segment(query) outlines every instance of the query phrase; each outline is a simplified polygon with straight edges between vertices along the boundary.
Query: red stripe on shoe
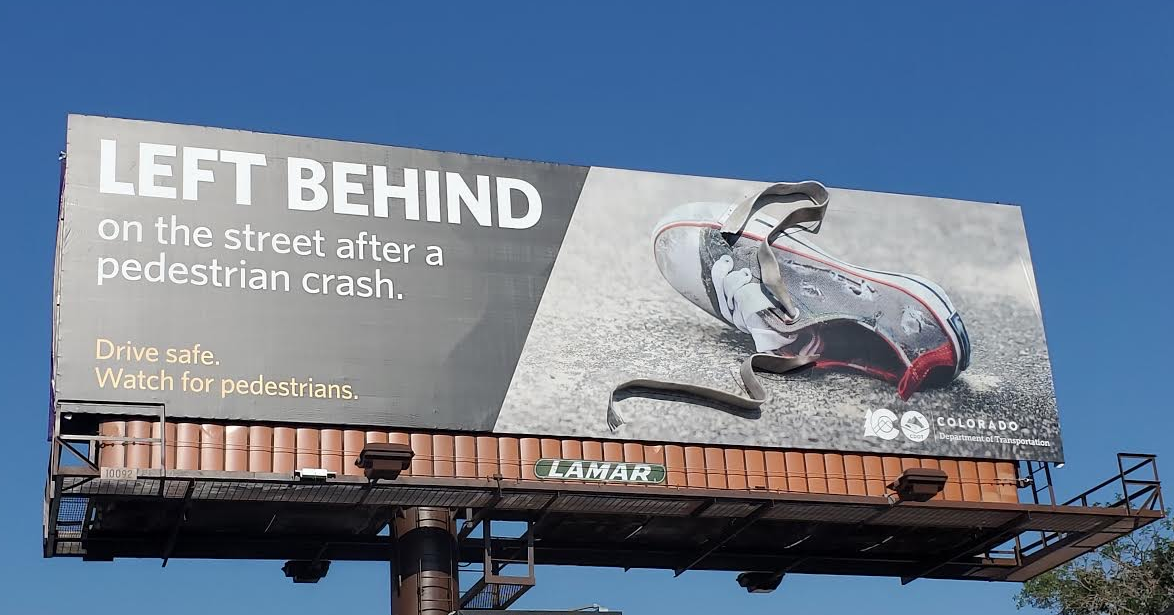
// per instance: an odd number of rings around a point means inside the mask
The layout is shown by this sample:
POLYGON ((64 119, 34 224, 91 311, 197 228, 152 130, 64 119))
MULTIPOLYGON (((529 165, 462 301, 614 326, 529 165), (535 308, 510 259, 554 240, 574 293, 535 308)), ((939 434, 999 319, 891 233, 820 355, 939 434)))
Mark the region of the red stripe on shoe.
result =
POLYGON ((848 362, 832 360, 816 359, 814 367, 818 369, 847 369, 863 373, 890 383, 896 383, 899 379, 898 375, 883 369, 848 362))
POLYGON ((898 384, 898 396, 903 400, 908 400, 913 394, 919 390, 925 379, 935 367, 956 366, 953 348, 951 343, 947 342, 940 346, 918 356, 908 368, 898 384))

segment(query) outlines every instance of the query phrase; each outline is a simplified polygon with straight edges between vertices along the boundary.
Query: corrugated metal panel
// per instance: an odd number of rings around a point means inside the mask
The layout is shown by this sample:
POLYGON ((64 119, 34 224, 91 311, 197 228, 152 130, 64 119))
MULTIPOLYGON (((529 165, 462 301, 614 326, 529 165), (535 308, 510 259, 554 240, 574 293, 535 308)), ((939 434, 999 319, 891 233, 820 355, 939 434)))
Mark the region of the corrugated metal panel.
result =
POLYGON ((536 438, 521 438, 519 443, 520 447, 521 461, 521 478, 524 480, 535 480, 536 477, 534 469, 534 465, 542 456, 540 439, 536 438))
MULTIPOLYGON (((430 476, 435 475, 433 437, 426 433, 414 433, 412 434, 405 434, 407 442, 415 453, 408 475, 419 476, 430 476)), ((404 438, 399 437, 393 440, 400 443, 404 438)))
POLYGON ((849 495, 868 495, 864 469, 864 461, 862 456, 858 455, 849 454, 843 456, 844 471, 846 479, 846 488, 849 495))
POLYGON ((978 462, 971 460, 958 460, 959 474, 962 491, 962 501, 982 501, 982 494, 979 484, 978 462))
POLYGON ((828 493, 828 485, 827 474, 823 453, 804 453, 804 473, 807 478, 809 492, 814 493, 828 493))
MULTIPOLYGON (((658 463, 666 466, 665 488, 688 488, 881 496, 902 470, 917 467, 942 469, 950 477, 941 498, 952 501, 1018 502, 1016 463, 1012 461, 944 459, 752 448, 488 435, 459 435, 421 431, 369 431, 238 423, 180 423, 166 424, 166 444, 104 442, 99 451, 99 464, 108 467, 158 468, 163 464, 176 469, 290 473, 299 468, 322 468, 344 475, 362 475, 353 462, 366 442, 410 444, 415 454, 409 475, 445 478, 517 479, 535 480, 534 465, 539 458, 555 458, 658 463)), ((146 438, 159 437, 158 421, 137 419, 101 422, 97 433, 106 436, 146 438)))
POLYGON ((766 463, 764 451, 759 450, 749 449, 745 451, 745 459, 747 478, 747 488, 751 490, 766 490, 768 486, 766 470, 766 463))
POLYGON ((726 470, 728 483, 727 488, 734 490, 744 490, 748 489, 748 479, 745 461, 745 450, 729 448, 722 451, 724 458, 724 463, 726 470))
POLYGON ((866 495, 871 496, 879 496, 884 495, 886 484, 883 479, 884 469, 884 465, 880 456, 876 455, 866 455, 862 457, 866 488, 866 495))
MULTIPOLYGON (((148 468, 150 464, 150 443, 132 443, 127 446, 126 463, 129 468, 148 468)), ((145 439, 150 438, 151 422, 144 420, 133 420, 126 423, 126 433, 128 437, 145 439)))
POLYGON ((827 488, 829 493, 840 495, 847 495, 848 493, 843 454, 828 453, 823 455, 823 460, 825 471, 827 478, 827 488))
MULTIPOLYGON (((456 446, 454 436, 441 434, 434 437, 433 442, 434 468, 434 472, 436 476, 447 477, 456 477, 456 446)), ((361 470, 355 466, 356 474, 362 474, 361 470)))
POLYGON ((962 486, 959 476, 959 461, 951 459, 942 459, 940 462, 940 469, 947 473, 949 479, 944 491, 944 499, 954 501, 963 501, 962 486))
POLYGON ((151 422, 151 438, 158 438, 162 435, 165 443, 162 447, 157 444, 151 444, 151 467, 156 468, 161 467, 165 464, 160 458, 161 453, 166 456, 166 467, 172 468, 176 467, 176 450, 177 426, 173 423, 169 423, 165 425, 165 429, 161 435, 159 422, 151 422))
POLYGON ((498 447, 499 471, 503 478, 516 480, 521 478, 520 444, 517 437, 497 437, 498 447))
POLYGON ((226 455, 224 465, 225 471, 247 472, 249 463, 249 427, 245 425, 227 425, 225 429, 226 455))
POLYGON ((323 429, 321 433, 321 467, 340 475, 344 474, 343 467, 343 434, 341 429, 323 429))
POLYGON ((477 476, 477 462, 476 439, 474 436, 467 436, 459 435, 454 437, 456 455, 455 462, 456 478, 471 478, 477 476))
MULTIPOLYGON (((104 467, 126 467, 126 445, 122 443, 104 441, 99 444, 99 464, 104 467)), ((107 437, 126 437, 126 421, 108 421, 100 424, 97 434, 107 437)))
POLYGON ((288 427, 275 427, 273 441, 274 452, 273 471, 280 473, 289 473, 294 471, 297 451, 297 435, 295 429, 288 427))

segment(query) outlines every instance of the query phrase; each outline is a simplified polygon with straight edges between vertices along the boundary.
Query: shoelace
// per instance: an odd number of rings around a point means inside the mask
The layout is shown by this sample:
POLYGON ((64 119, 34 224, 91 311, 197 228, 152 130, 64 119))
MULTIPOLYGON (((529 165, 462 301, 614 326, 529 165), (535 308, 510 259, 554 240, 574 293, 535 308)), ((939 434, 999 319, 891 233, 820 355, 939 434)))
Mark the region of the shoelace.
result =
MULTIPOLYGON (((651 379, 633 379, 618 385, 613 391, 608 403, 607 424, 613 432, 626 422, 616 408, 616 403, 629 397, 644 397, 686 402, 709 406, 750 418, 757 418, 763 405, 770 401, 770 396, 754 372, 761 371, 779 374, 795 373, 813 366, 818 357, 814 355, 789 358, 766 353, 755 353, 743 361, 739 371, 742 386, 747 396, 693 384, 651 379)), ((799 195, 809 198, 812 204, 796 207, 771 228, 758 247, 757 258, 761 273, 761 284, 769 299, 792 321, 798 317, 798 312, 783 280, 780 266, 771 244, 786 230, 808 223, 816 223, 808 232, 817 233, 824 217, 829 200, 827 189, 815 180, 793 183, 777 183, 747 197, 727 211, 721 233, 731 246, 739 239, 755 213, 764 206, 778 202, 769 198, 799 195)))
POLYGON ((829 199, 827 189, 820 183, 813 180, 795 183, 778 183, 744 199, 729 211, 721 231, 722 235, 731 246, 736 242, 755 213, 764 206, 774 203, 769 197, 778 196, 802 195, 811 200, 812 204, 795 208, 772 227, 757 249, 757 258, 761 273, 761 283, 768 295, 792 320, 798 316, 798 312, 784 283, 779 262, 771 244, 785 231, 805 223, 816 223, 815 227, 806 230, 817 234, 824 217, 829 199))

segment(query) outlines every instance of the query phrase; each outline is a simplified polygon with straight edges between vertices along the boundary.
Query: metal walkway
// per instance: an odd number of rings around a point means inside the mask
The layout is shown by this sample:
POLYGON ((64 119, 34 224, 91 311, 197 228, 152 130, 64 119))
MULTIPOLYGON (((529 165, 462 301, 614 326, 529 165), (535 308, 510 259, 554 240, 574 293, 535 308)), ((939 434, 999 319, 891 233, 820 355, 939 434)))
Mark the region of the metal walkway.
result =
MULTIPOLYGON (((88 462, 61 463, 70 453, 57 451, 47 490, 44 544, 46 557, 71 556, 92 560, 123 558, 224 558, 388 561, 395 546, 380 532, 401 508, 420 506, 450 508, 462 519, 528 522, 534 563, 668 569, 680 574, 693 569, 891 576, 907 582, 920 578, 1024 581, 1162 517, 1164 504, 1154 456, 1121 454, 1116 476, 1063 503, 896 502, 884 497, 807 494, 754 493, 642 486, 548 484, 541 481, 402 478, 373 484, 355 476, 303 481, 289 475, 140 469, 134 478, 105 478, 88 462), (1097 506, 1115 494, 1124 494, 1120 500, 1097 506)), ((487 548, 495 553, 509 552, 513 544, 465 540, 460 545, 461 562, 484 562, 487 548)))

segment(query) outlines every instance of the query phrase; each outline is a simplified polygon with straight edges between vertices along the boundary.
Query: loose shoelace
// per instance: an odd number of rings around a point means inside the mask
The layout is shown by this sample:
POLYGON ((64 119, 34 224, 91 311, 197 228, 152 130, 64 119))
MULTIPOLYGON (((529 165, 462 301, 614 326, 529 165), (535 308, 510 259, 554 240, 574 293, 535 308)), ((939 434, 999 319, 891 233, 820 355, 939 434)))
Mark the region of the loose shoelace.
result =
MULTIPOLYGON (((770 401, 770 395, 756 376, 757 370, 778 374, 793 373, 813 366, 818 356, 811 355, 789 358, 767 353, 755 353, 743 361, 739 371, 742 386, 747 396, 693 384, 653 379, 633 379, 620 384, 612 391, 607 410, 607 424, 613 432, 626 422, 616 408, 616 402, 629 397, 644 397, 701 404, 750 418, 757 418, 763 405, 770 401)), ((755 213, 764 206, 778 202, 769 197, 801 195, 809 199, 812 204, 796 207, 771 228, 758 247, 757 258, 761 273, 761 284, 767 297, 792 321, 799 315, 782 277, 781 268, 771 244, 786 230, 808 223, 816 223, 812 228, 801 227, 813 233, 818 232, 828 205, 829 195, 826 188, 815 180, 793 183, 777 183, 747 197, 732 207, 726 214, 721 233, 731 247, 739 239, 755 213)))

